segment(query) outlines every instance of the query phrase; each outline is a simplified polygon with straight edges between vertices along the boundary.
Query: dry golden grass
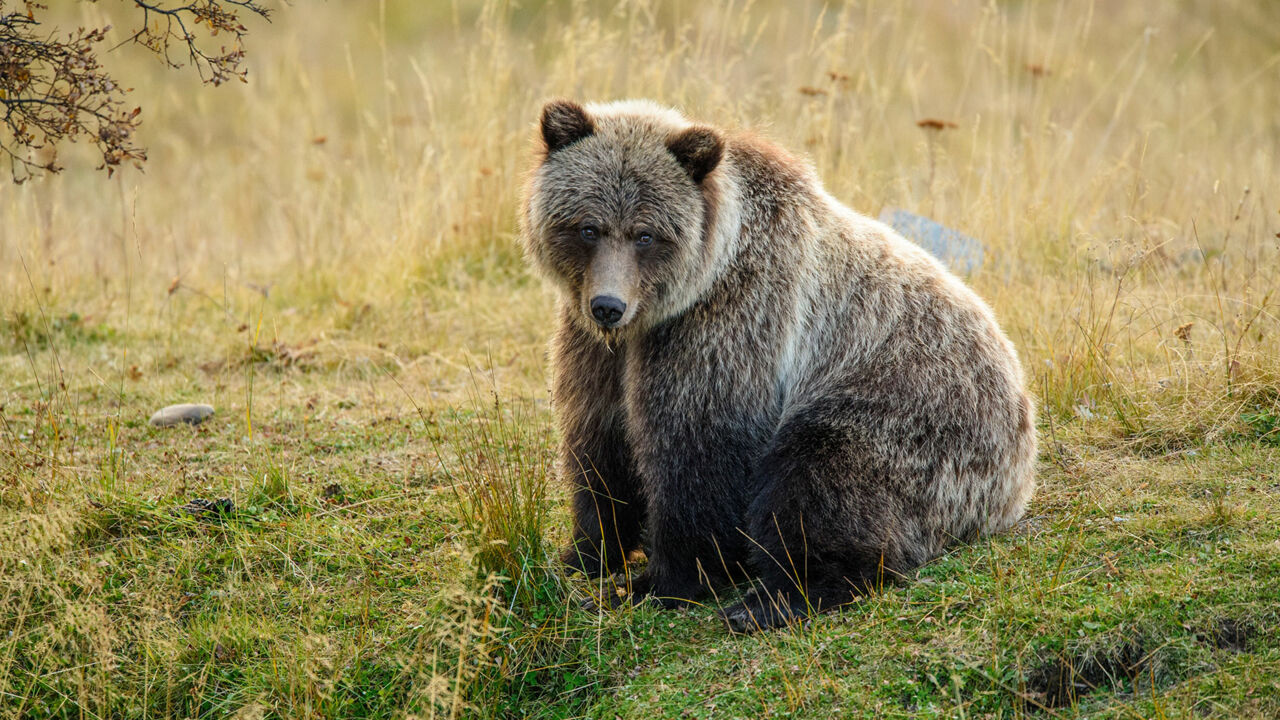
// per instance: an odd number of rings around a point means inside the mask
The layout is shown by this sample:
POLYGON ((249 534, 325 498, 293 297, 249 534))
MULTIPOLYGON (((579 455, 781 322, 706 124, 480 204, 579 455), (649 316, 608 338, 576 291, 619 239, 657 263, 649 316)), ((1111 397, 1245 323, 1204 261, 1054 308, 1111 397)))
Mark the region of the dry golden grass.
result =
POLYGON ((120 71, 138 79, 135 97, 147 110, 148 170, 109 181, 86 169, 4 192, 5 242, 0 249, 5 308, 32 311, 34 304, 157 332, 164 342, 135 347, 133 362, 154 361, 196 329, 202 342, 239 341, 227 330, 264 319, 266 337, 298 342, 321 334, 318 355, 338 361, 362 353, 414 364, 420 378, 460 380, 459 370, 490 353, 521 392, 541 389, 540 351, 551 295, 523 269, 513 238, 517 197, 539 103, 547 97, 654 97, 721 125, 757 129, 811 158, 833 194, 870 215, 890 205, 921 211, 985 241, 992 260, 971 280, 994 304, 1051 406, 1066 413, 1077 403, 1139 402, 1158 388, 1221 400, 1228 383, 1274 381, 1275 323, 1277 130, 1280 14, 1265 2, 998 4, 951 1, 921 12, 894 3, 865 3, 837 9, 733 3, 592 5, 468 3, 423 11, 410 3, 336 3, 285 9, 274 25, 257 28, 251 85, 210 90, 121 51, 120 71), (919 128, 916 121, 935 116, 958 126, 939 131, 919 128), (1174 330, 1194 322, 1184 343, 1174 330), (272 288, 265 304, 254 287, 272 288))
MULTIPOLYGON (((147 170, 106 177, 70 148, 63 175, 0 189, 0 565, 0 627, 41 635, 39 651, 0 637, 0 688, 24 716, 64 692, 48 715, 123 715, 128 691, 152 714, 393 715, 417 700, 445 715, 463 711, 455 692, 492 663, 554 663, 568 641, 615 649, 575 665, 562 695, 479 692, 490 714, 516 714, 512 699, 585 713, 594 701, 623 716, 671 711, 669 686, 636 686, 610 664, 638 648, 662 658, 652 639, 608 645, 626 622, 585 630, 547 586, 541 601, 562 624, 495 643, 484 602, 431 600, 464 573, 457 538, 484 518, 484 506, 458 520, 437 463, 463 462, 493 437, 485 419, 435 419, 491 384, 537 409, 521 418, 540 440, 515 454, 519 467, 543 468, 547 446, 544 357, 554 295, 526 269, 515 238, 517 202, 540 104, 548 98, 652 97, 715 125, 756 130, 810 159, 834 196, 870 216, 891 205, 922 213, 985 242, 987 263, 971 277, 1019 348, 1042 410, 1044 485, 1035 505, 1043 551, 1022 540, 972 553, 955 575, 988 578, 999 610, 961 633, 969 640, 1018 622, 1079 627, 1078 617, 1018 591, 1078 570, 1137 536, 1154 559, 1173 522, 1146 511, 1167 501, 1171 516, 1232 532, 1240 552, 1266 558, 1280 511, 1272 487, 1280 422, 1280 5, 1262 0, 1180 0, 1168 2, 737 2, 349 2, 288 5, 251 31, 250 84, 208 89, 124 48, 110 59, 144 109, 147 170), (247 529, 229 534, 244 575, 208 605, 199 630, 176 624, 190 586, 166 582, 218 555, 195 533, 155 557, 137 549, 168 532, 166 503, 208 490, 277 509, 305 548, 340 547, 355 532, 358 557, 331 577, 295 572, 343 603, 364 592, 365 622, 393 630, 424 622, 421 607, 448 607, 491 656, 444 674, 431 647, 331 634, 321 622, 303 629, 272 583, 294 571, 247 529), (438 543, 420 559, 386 566, 423 586, 341 585, 386 561, 378 538, 443 526, 438 543), (216 429, 177 438, 140 426, 154 406, 188 400, 218 405, 216 429), (409 657, 382 677, 394 691, 384 705, 349 703, 333 670, 409 657), (332 513, 317 488, 335 478, 359 491, 360 512, 332 513), (130 582, 158 582, 156 592, 120 596, 114 562, 145 556, 130 582), (1093 546, 1087 518, 1122 514, 1142 517, 1136 530, 1115 522, 1093 546), (183 672, 132 667, 128 648, 143 647, 183 672), (1026 586, 1001 574, 1005 562, 1043 571, 1026 586), (603 701, 582 691, 625 687, 603 701), (121 617, 105 597, 130 597, 121 617)), ((884 711, 876 697, 829 674, 826 639, 722 644, 686 628, 682 648, 717 647, 771 680, 756 691, 793 711, 838 705, 855 714, 884 711)), ((1115 612, 1143 626, 1140 609, 1175 586, 1213 588, 1215 569, 1132 570, 1148 594, 1115 612)), ((890 596, 867 611, 882 625, 910 614, 913 631, 887 631, 885 645, 860 647, 869 669, 924 627, 910 596, 890 596)), ((1201 711, 1203 683, 1106 712, 1122 717, 1201 711)), ((969 706, 1008 716, 1032 705, 955 695, 942 674, 938 714, 963 716, 969 706)), ((1214 712, 1263 715, 1277 707, 1219 676, 1214 712)), ((716 659, 692 659, 675 692, 719 697, 716 659)), ((983 678, 1009 697, 1028 696, 1000 663, 983 678)), ((96 23, 110 2, 62 7, 69 22, 96 23)), ((464 484, 504 473, 488 456, 456 475, 464 484)), ((1247 589, 1204 610, 1257 607, 1268 596, 1247 589)), ((1233 677, 1266 680, 1275 649, 1233 677)), ((637 618, 651 639, 666 618, 637 618)), ((947 654, 921 639, 929 663, 947 654)))

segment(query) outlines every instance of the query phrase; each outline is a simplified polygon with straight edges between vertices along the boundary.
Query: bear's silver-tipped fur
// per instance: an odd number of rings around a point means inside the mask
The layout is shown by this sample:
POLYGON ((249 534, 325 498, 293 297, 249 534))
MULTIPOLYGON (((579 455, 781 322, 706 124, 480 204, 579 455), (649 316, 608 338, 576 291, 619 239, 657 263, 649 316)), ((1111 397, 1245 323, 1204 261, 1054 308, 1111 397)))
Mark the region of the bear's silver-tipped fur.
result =
POLYGON ((545 106, 540 124, 544 154, 529 177, 521 221, 528 257, 560 289, 559 329, 553 342, 553 399, 562 435, 562 471, 575 487, 573 540, 563 556, 571 567, 596 576, 621 569, 632 551, 644 548, 649 566, 632 581, 632 593, 672 605, 736 579, 751 578, 761 588, 725 614, 734 629, 768 626, 849 601, 879 581, 904 573, 936 556, 950 544, 1006 529, 1020 517, 1034 486, 1035 416, 1016 354, 985 303, 932 257, 882 224, 853 212, 828 195, 810 167, 764 140, 692 123, 675 111, 643 100, 584 106, 561 99, 545 106))

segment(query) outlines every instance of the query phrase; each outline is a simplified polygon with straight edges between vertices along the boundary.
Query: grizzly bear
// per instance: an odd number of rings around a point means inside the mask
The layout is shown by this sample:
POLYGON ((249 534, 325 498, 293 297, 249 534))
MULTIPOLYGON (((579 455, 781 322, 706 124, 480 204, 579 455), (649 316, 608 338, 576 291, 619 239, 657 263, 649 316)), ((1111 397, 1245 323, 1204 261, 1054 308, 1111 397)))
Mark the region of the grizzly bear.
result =
POLYGON ((552 400, 562 439, 560 470, 574 488, 572 539, 563 557, 570 568, 597 578, 618 572, 642 549, 648 564, 629 581, 630 595, 673 608, 747 579, 754 588, 722 615, 737 632, 775 626, 843 603, 938 556, 947 546, 1008 528, 1020 517, 1034 487, 1035 416, 1016 353, 984 302, 929 254, 882 224, 850 210, 826 192, 809 165, 758 137, 692 123, 675 111, 643 100, 584 105, 557 99, 541 111, 539 157, 526 186, 520 228, 530 262, 557 285, 559 325, 552 344, 552 400))

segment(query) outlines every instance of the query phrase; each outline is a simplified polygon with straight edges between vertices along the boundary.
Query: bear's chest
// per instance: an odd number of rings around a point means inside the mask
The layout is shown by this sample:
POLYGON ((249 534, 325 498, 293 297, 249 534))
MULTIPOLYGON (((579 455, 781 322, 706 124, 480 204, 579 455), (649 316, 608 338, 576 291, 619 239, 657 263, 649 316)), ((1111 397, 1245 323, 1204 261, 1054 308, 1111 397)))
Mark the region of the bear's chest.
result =
POLYGON ((694 315, 665 324, 625 347, 621 383, 628 428, 635 435, 730 433, 748 442, 766 442, 780 414, 780 401, 777 395, 778 351, 774 343, 753 335, 749 327, 694 315))

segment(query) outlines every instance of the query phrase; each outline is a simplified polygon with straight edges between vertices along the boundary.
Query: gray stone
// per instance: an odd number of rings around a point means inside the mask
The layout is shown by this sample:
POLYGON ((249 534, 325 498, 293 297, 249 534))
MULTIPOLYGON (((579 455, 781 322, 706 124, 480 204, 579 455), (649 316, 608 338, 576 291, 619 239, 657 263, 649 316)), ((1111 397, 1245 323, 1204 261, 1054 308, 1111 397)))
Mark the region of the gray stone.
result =
POLYGON ((898 208, 884 208, 878 219, 927 250, 941 261, 952 271, 961 274, 970 274, 983 265, 985 250, 983 244, 979 241, 927 218, 898 208))
POLYGON ((181 424, 198 425, 213 415, 215 411, 213 407, 205 404, 179 404, 165 407, 157 411, 151 416, 149 421, 152 426, 159 427, 168 427, 181 424))

